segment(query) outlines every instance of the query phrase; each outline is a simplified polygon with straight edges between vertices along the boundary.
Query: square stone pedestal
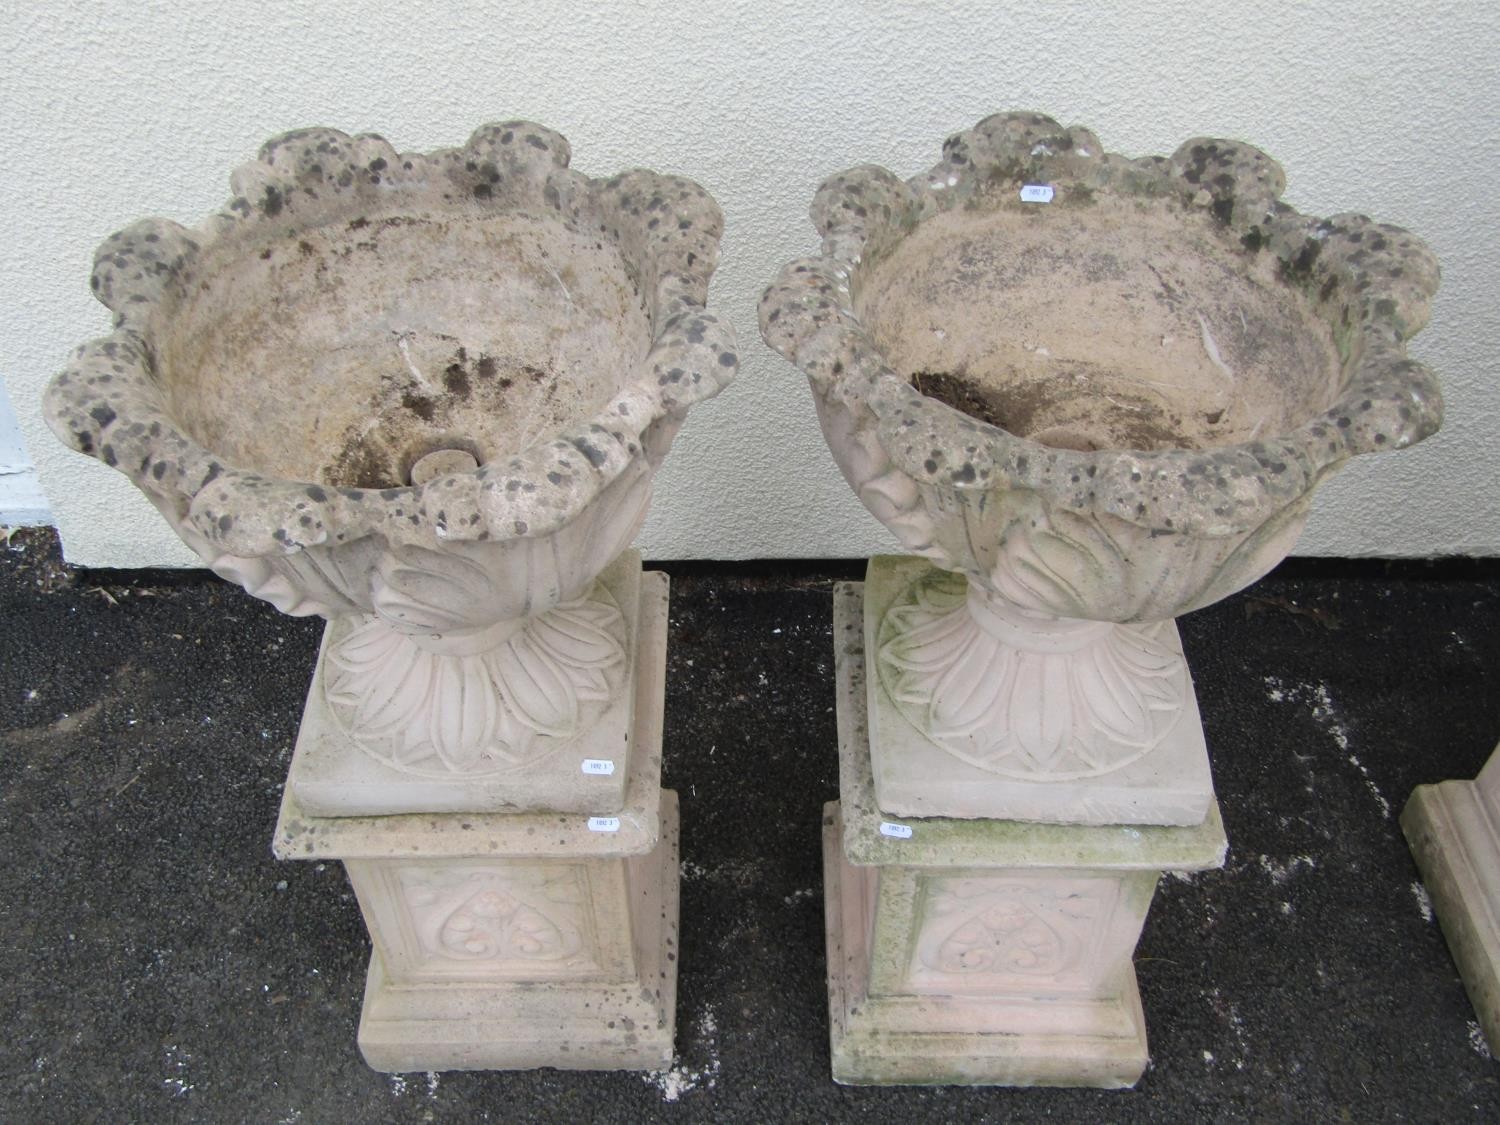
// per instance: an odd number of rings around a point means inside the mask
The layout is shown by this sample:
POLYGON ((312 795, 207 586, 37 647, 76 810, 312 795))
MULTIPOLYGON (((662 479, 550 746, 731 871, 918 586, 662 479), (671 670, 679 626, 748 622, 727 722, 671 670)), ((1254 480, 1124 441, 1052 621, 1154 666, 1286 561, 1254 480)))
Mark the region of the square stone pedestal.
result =
POLYGON ((632 747, 621 806, 608 817, 552 811, 323 817, 309 815, 287 785, 272 850, 281 859, 338 859, 344 863, 374 944, 359 1029, 359 1047, 370 1067, 384 1071, 553 1067, 576 1069, 658 1069, 671 1064, 674 1037, 679 877, 676 794, 659 788, 667 618, 667 582, 663 574, 642 574, 633 707, 632 747))
POLYGON ((880 811, 871 772, 861 584, 842 584, 834 590, 841 801, 826 807, 824 837, 825 891, 833 1077, 847 1084, 952 1084, 1130 1086, 1140 1077, 1148 1059, 1145 1028, 1131 956, 1161 871, 1210 869, 1223 865, 1227 844, 1216 802, 1202 823, 1188 827, 1064 825, 988 819, 898 818, 880 811))
POLYGON ((361 746, 342 728, 325 692, 331 675, 329 650, 370 619, 339 618, 325 627, 287 782, 304 811, 322 817, 377 816, 405 813, 559 811, 609 815, 618 810, 624 801, 633 739, 636 663, 631 649, 641 626, 643 588, 640 555, 632 550, 623 553, 600 574, 591 596, 611 615, 616 611, 626 643, 620 666, 623 686, 588 726, 572 739, 546 741, 527 758, 480 773, 458 773, 415 765, 400 767, 361 746))
POLYGON ((1500 1049, 1500 751, 1499 747, 1474 781, 1456 780, 1416 787, 1403 812, 1400 821, 1488 1044, 1500 1049))
MULTIPOLYGON (((893 605, 911 601, 913 586, 936 569, 924 559, 910 556, 875 556, 870 560, 864 590, 864 644, 870 659, 870 720, 873 774, 880 807, 893 814, 916 817, 998 817, 1058 823, 1197 826, 1206 818, 1214 793, 1200 713, 1175 622, 1113 628, 1136 630, 1138 643, 1150 646, 1175 665, 1167 684, 1181 705, 1154 713, 1160 741, 1121 765, 1106 771, 1079 770, 1061 762, 1052 773, 1017 762, 1006 768, 986 768, 973 760, 982 756, 972 737, 941 747, 912 723, 889 693, 876 665, 882 625, 893 605)), ((971 651, 965 657, 971 665, 980 658, 971 651)))

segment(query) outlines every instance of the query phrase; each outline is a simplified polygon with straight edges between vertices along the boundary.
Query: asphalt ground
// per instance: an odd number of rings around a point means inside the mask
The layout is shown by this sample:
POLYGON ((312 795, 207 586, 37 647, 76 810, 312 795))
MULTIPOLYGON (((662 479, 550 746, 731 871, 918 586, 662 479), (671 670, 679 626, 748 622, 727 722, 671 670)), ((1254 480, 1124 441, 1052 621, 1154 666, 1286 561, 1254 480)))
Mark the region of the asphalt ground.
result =
POLYGON ((829 1079, 819 839, 822 802, 836 797, 831 583, 861 576, 862 563, 665 564, 673 583, 663 781, 682 795, 682 879, 678 1062, 666 1073, 495 1072, 382 1075, 365 1068, 354 1043, 369 943, 340 865, 274 861, 268 847, 322 623, 285 617, 230 585, 201 573, 74 571, 62 566, 50 532, 21 532, 0 549, 0 997, 0 1120, 21 1122, 834 1121, 1451 1121, 1500 1119, 1500 1068, 1486 1047, 1395 819, 1414 785, 1476 774, 1500 736, 1500 562, 1291 561, 1250 590, 1181 620, 1231 848, 1224 870, 1162 881, 1135 957, 1154 1060, 1136 1090, 839 1087, 829 1079))

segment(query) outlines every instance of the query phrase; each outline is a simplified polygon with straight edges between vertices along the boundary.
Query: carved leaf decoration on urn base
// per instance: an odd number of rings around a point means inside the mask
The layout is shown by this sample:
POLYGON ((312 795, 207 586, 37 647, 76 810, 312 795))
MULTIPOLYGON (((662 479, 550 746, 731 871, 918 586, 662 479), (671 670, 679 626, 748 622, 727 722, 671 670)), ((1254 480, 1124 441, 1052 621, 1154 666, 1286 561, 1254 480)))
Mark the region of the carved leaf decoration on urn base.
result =
POLYGON ((1036 645, 1030 644, 1013 615, 1000 635, 980 624, 970 606, 963 576, 935 570, 914 583, 888 611, 880 625, 877 665, 881 682, 903 716, 935 744, 963 761, 995 773, 1024 780, 1059 781, 1106 774, 1141 758, 1162 741, 1181 714, 1187 683, 1186 663, 1170 642, 1170 622, 1136 626, 1035 619, 1036 645), (1067 629, 1077 629, 1080 640, 1059 639, 1067 629))
POLYGON ((474 655, 434 652, 377 618, 368 619, 330 647, 324 695, 343 731, 371 756, 400 772, 429 777, 483 777, 537 761, 592 726, 625 683, 628 668, 625 620, 607 590, 598 584, 589 594, 534 618, 498 646, 474 655))

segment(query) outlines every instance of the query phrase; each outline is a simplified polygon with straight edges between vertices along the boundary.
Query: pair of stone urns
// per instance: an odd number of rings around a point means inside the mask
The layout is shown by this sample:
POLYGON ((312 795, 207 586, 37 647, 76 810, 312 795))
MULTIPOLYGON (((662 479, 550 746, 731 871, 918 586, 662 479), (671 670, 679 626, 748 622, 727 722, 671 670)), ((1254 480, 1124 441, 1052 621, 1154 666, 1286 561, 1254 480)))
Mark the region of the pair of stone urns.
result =
MULTIPOLYGON (((287 613, 328 618, 275 835, 279 857, 343 860, 374 941, 358 1041, 377 1069, 665 1067, 673 1055, 678 875, 676 795, 660 788, 668 584, 628 548, 647 510, 653 476, 690 406, 721 391, 738 366, 732 329, 705 308, 723 222, 717 204, 694 182, 639 170, 596 181, 571 170, 566 139, 531 122, 482 127, 463 148, 401 155, 380 138, 313 129, 278 137, 231 177, 233 200, 196 228, 147 219, 102 244, 91 281, 117 327, 80 348, 47 392, 46 413, 60 438, 128 474, 207 565, 287 613)), ((1413 235, 1359 216, 1308 217, 1279 202, 1283 173, 1263 152, 1233 141, 1194 139, 1169 158, 1109 155, 1092 133, 1036 114, 998 114, 947 140, 934 168, 907 181, 870 164, 826 179, 811 203, 823 253, 788 264, 760 301, 763 338, 807 374, 828 446, 851 487, 910 553, 873 559, 865 582, 835 589, 840 793, 823 818, 833 1076, 846 1082, 1133 1084, 1148 1056, 1131 955, 1160 872, 1220 866, 1226 847, 1190 679, 1172 618, 1245 587, 1285 557, 1306 520, 1313 486, 1352 455, 1402 448, 1435 432, 1442 408, 1434 375, 1404 354, 1439 284, 1436 260, 1413 235)))

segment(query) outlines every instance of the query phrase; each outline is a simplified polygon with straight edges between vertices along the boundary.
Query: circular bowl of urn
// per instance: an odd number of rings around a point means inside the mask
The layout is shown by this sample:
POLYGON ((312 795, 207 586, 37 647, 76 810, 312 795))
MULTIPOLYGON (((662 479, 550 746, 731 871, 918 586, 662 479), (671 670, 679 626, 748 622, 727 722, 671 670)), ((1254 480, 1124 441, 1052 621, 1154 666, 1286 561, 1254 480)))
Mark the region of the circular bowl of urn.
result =
POLYGON ((1106 152, 1092 132, 1036 114, 998 114, 949 139, 935 168, 905 181, 883 168, 863 165, 824 181, 811 207, 824 252, 789 264, 763 296, 760 313, 765 340, 807 374, 830 450, 858 496, 907 546, 1023 608, 1057 616, 1119 622, 1161 620, 1212 602, 1257 579, 1284 557, 1305 522, 1312 489, 1351 456, 1401 449, 1436 432, 1443 406, 1434 373, 1406 356, 1405 341, 1426 324, 1439 276, 1436 259, 1415 235, 1358 215, 1306 216, 1279 202, 1285 176, 1271 157, 1240 142, 1199 138, 1184 143, 1172 156, 1131 159, 1106 152))

